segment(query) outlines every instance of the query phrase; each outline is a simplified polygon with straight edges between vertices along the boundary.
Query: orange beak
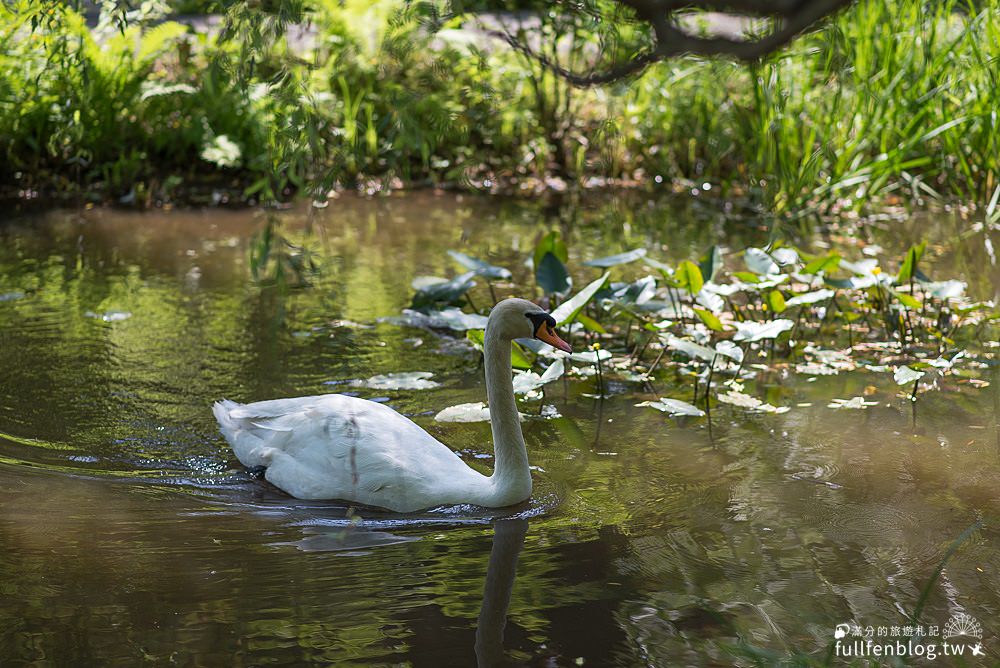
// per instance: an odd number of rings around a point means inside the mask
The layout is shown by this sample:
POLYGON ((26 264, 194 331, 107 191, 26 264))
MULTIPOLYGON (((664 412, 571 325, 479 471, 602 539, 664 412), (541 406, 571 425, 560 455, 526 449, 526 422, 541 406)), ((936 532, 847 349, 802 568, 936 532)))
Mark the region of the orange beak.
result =
POLYGON ((573 353, 570 345, 560 338, 553 328, 547 324, 543 324, 536 333, 536 338, 558 349, 568 353, 573 353))

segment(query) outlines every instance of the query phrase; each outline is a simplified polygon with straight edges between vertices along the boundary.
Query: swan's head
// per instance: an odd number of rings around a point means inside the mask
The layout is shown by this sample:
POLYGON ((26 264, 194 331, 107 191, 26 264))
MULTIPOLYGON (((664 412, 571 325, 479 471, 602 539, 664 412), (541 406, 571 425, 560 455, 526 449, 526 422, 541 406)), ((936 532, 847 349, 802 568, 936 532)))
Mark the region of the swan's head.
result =
POLYGON ((516 298, 509 298, 498 303, 491 312, 487 326, 487 330, 510 340, 522 338, 535 338, 566 352, 572 352, 571 347, 555 333, 556 321, 551 315, 532 302, 516 298))

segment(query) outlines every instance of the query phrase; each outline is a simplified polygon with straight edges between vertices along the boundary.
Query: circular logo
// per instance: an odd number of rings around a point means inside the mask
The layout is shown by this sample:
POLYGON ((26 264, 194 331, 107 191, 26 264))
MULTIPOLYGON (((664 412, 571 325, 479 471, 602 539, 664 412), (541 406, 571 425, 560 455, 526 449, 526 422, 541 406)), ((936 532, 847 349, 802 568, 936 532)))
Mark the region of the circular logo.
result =
POLYGON ((957 613, 951 617, 944 627, 942 635, 943 639, 949 639, 960 636, 971 637, 978 639, 982 639, 983 631, 981 624, 973 617, 965 613, 957 613))

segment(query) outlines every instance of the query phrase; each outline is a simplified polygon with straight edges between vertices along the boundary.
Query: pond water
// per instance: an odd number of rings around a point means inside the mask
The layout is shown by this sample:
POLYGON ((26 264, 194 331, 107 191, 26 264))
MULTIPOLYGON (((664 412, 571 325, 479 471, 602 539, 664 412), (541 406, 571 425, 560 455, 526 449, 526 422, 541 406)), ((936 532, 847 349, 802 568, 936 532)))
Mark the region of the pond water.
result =
MULTIPOLYGON (((350 389, 386 401, 480 467, 492 464, 489 425, 436 423, 432 415, 446 406, 486 399, 478 354, 459 337, 378 321, 408 306, 415 276, 456 274, 446 249, 457 249, 512 269, 513 285, 496 285, 500 297, 534 284, 525 262, 541 229, 561 228, 577 270, 581 260, 643 246, 665 262, 695 257, 715 242, 734 249, 767 242, 768 229, 694 201, 678 206, 627 196, 543 205, 425 193, 375 200, 339 199, 324 210, 275 213, 274 230, 306 250, 304 257, 276 237, 267 263, 249 259, 269 218, 257 212, 206 211, 135 214, 103 210, 9 217, 0 227, 0 652, 2 665, 250 665, 575 666, 774 665, 786 660, 848 666, 849 660, 831 656, 837 623, 904 628, 917 609, 928 632, 962 611, 982 623, 985 654, 962 665, 996 665, 1000 654, 1000 372, 987 355, 980 386, 944 381, 911 404, 886 373, 859 371, 812 377, 786 372, 759 373, 752 390, 793 409, 783 415, 760 415, 722 404, 706 419, 673 419, 636 403, 653 398, 639 385, 612 383, 607 399, 596 400, 592 377, 556 383, 546 395, 561 417, 525 421, 524 432, 536 482, 532 501, 510 510, 447 508, 406 516, 328 502, 298 502, 242 470, 218 431, 209 406, 223 396, 240 402, 346 390, 336 382, 390 372, 430 371, 440 388, 398 391, 350 389), (878 404, 863 410, 832 410, 829 400, 864 395, 878 404), (315 265, 301 286, 294 264, 315 265), (978 521, 943 566, 947 550, 978 521)), ((861 238, 895 259, 917 238, 930 238, 935 271, 968 281, 973 297, 996 300, 1000 274, 984 234, 966 234, 969 222, 941 214, 866 226, 861 238)), ((863 256, 852 236, 789 230, 804 248, 841 248, 847 256, 863 256)), ((659 394, 690 400, 691 386, 667 380, 659 394)), ((471 297, 483 309, 492 297, 481 280, 471 297)), ((614 270, 642 276, 641 264, 614 270)), ((595 272, 578 272, 578 286, 595 272)))

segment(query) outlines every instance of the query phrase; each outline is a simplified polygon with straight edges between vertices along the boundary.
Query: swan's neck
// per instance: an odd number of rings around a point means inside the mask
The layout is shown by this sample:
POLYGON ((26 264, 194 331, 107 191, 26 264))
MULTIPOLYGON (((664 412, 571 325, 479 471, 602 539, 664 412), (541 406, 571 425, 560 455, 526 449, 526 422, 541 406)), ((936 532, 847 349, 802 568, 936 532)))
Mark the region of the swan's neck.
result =
POLYGON ((511 359, 511 342, 487 327, 484 344, 485 374, 495 454, 495 468, 491 479, 498 505, 508 505, 528 499, 531 491, 531 477, 513 389, 511 359))

